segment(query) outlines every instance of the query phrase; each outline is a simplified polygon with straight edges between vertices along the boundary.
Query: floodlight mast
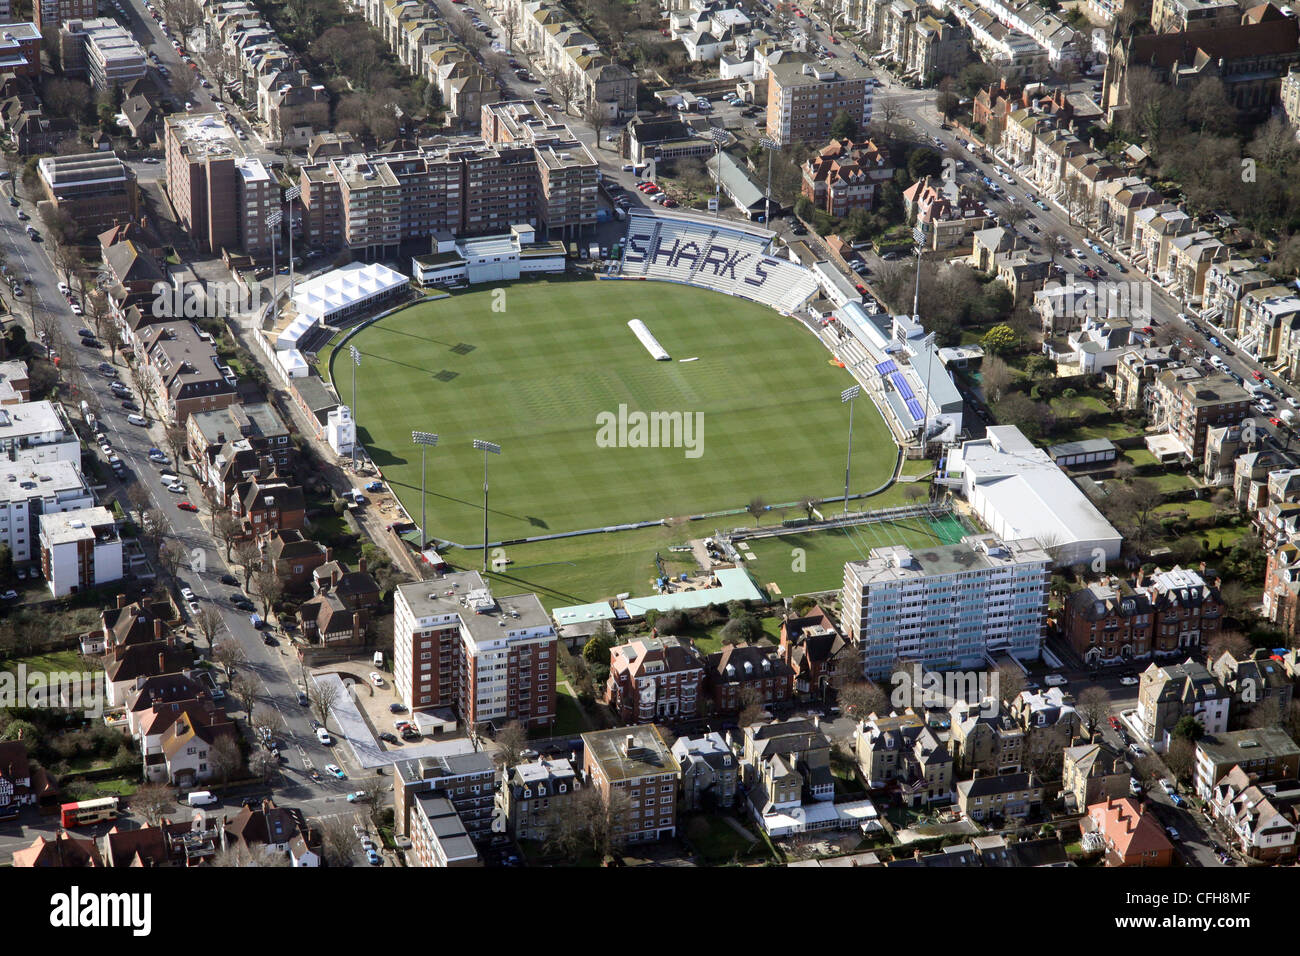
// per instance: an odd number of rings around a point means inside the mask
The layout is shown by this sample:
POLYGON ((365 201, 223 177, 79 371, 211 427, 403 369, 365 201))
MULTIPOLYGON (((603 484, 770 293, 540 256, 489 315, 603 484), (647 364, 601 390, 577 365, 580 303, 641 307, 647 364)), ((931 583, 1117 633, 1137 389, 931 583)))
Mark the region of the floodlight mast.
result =
POLYGON ((488 545, 489 541, 488 532, 488 493, 489 489, 488 478, 488 453, 501 455, 501 445, 481 439, 473 439, 473 448, 484 451, 484 476, 483 491, 484 495, 483 514, 483 572, 486 573, 488 569, 488 545))

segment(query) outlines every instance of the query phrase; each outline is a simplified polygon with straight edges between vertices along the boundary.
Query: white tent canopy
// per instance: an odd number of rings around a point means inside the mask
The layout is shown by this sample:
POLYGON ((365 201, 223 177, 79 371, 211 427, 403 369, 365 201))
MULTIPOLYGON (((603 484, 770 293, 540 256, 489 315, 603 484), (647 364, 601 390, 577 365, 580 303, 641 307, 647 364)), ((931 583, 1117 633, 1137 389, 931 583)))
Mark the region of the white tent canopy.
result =
POLYGON ((410 282, 407 277, 381 264, 354 263, 331 271, 301 284, 292 299, 299 318, 290 329, 305 319, 312 323, 327 322, 333 314, 347 310, 410 282))

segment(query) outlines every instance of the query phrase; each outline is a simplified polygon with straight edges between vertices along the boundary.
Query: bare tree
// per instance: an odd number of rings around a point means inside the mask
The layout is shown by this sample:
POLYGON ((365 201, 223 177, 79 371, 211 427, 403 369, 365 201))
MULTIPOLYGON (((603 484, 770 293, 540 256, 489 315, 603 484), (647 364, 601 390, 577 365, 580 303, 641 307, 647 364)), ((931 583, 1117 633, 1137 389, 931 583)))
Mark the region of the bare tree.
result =
POLYGON ((316 681, 308 681, 306 693, 311 710, 323 726, 328 724, 328 719, 331 713, 337 697, 338 691, 337 685, 330 683, 323 683, 316 681))
POLYGON ((1211 664, 1225 653, 1230 653, 1234 659, 1241 660, 1249 656, 1252 650, 1252 646, 1248 638, 1238 631, 1230 630, 1221 630, 1207 641, 1207 662, 1211 664))
POLYGON ((607 112, 602 104, 593 96, 585 101, 582 111, 582 119, 594 129, 596 148, 600 148, 602 131, 607 121, 607 112))
POLYGON ((1195 759, 1195 746, 1192 741, 1182 737, 1173 737, 1164 756, 1165 765, 1178 781, 1186 782, 1190 777, 1195 759))
POLYGON ((333 817, 326 821, 316 821, 316 827, 322 834, 322 854, 327 865, 334 867, 346 867, 351 865, 356 844, 356 836, 348 825, 339 817, 333 817))
POLYGON ((185 429, 180 425, 170 425, 165 430, 163 437, 178 470, 184 460, 187 443, 185 429))
POLYGON ((258 691, 257 683, 252 676, 241 671, 231 679, 229 689, 230 693, 240 704, 247 715, 252 716, 258 691))
POLYGON ((241 647, 233 638, 226 638, 212 646, 211 657, 212 661, 223 668, 229 675, 235 665, 243 662, 247 658, 241 647))
POLYGON ((267 566, 256 572, 254 586, 261 602, 264 617, 269 618, 271 610, 283 595, 284 589, 283 583, 274 568, 267 566))
POLYGON ((513 43, 519 28, 519 8, 513 3, 507 2, 497 17, 502 26, 505 37, 507 50, 513 53, 513 43))
POLYGON ((740 710, 737 719, 738 725, 743 728, 759 722, 765 719, 767 712, 762 694, 756 687, 746 686, 741 691, 739 695, 740 710))
POLYGON ((552 78, 549 87, 551 92, 559 103, 562 111, 567 114, 571 102, 576 96, 578 92, 578 85, 571 73, 561 67, 552 78))
POLYGON ((746 511, 756 519, 756 526, 761 522, 761 518, 767 512, 767 506, 763 498, 756 496, 749 503, 746 507, 746 511))
MULTIPOLYGON (((215 537, 222 541, 225 551, 225 560, 230 563, 232 547, 236 539, 242 532, 242 524, 229 511, 220 505, 215 505, 219 509, 212 515, 212 531, 215 537)), ((209 497, 208 500, 216 504, 216 497, 209 497)))
POLYGON ((626 819, 630 802, 623 791, 611 789, 608 799, 597 786, 588 786, 574 793, 567 800, 553 800, 548 822, 548 849, 574 859, 584 852, 593 852, 599 860, 615 854, 621 850, 624 839, 618 828, 626 819))
POLYGON ((201 608, 195 620, 195 624, 207 643, 208 649, 212 650, 215 636, 223 625, 223 618, 217 609, 210 604, 201 608))
POLYGON ((279 770, 279 759, 268 750, 264 749, 258 749, 251 753, 248 762, 250 773, 260 778, 265 782, 269 782, 279 770))
POLYGON ((213 772, 221 783, 226 783, 240 771, 243 765, 243 758, 237 742, 232 734, 226 734, 217 738, 209 748, 208 761, 213 772))
POLYGON ((981 379, 986 401, 995 403, 1001 400, 1006 390, 1013 380, 1013 374, 1009 365, 1002 358, 995 356, 990 356, 984 360, 981 370, 981 379))
POLYGON ((1108 716, 1113 706, 1109 695, 1104 688, 1097 686, 1092 686, 1083 690, 1077 698, 1076 709, 1084 725, 1086 734, 1090 737, 1101 727, 1108 716))
POLYGON ((167 541, 158 549, 158 563, 167 577, 174 581, 178 570, 183 566, 187 566, 187 556, 184 552, 182 545, 174 541, 167 541))
POLYGON ((139 787, 129 799, 129 804, 132 811, 140 816, 150 825, 157 825, 165 813, 172 808, 175 796, 170 786, 162 782, 150 782, 139 787))
POLYGON ((872 681, 860 679, 845 684, 837 689, 837 699, 843 712, 859 720, 865 719, 872 714, 884 715, 891 711, 888 697, 882 688, 872 681))
POLYGON ((497 733, 495 739, 498 748, 493 754, 494 760, 506 775, 520 762, 521 753, 527 746, 527 730, 516 720, 506 723, 497 733))
POLYGON ((248 589, 253 575, 260 566, 261 554, 256 542, 250 538, 242 538, 236 542, 234 547, 235 559, 243 570, 244 582, 244 589, 248 589))
POLYGON ((999 691, 1002 701, 1009 703, 1015 700, 1026 688, 1027 680, 1023 671, 1017 666, 1008 663, 1000 666, 997 671, 999 691))

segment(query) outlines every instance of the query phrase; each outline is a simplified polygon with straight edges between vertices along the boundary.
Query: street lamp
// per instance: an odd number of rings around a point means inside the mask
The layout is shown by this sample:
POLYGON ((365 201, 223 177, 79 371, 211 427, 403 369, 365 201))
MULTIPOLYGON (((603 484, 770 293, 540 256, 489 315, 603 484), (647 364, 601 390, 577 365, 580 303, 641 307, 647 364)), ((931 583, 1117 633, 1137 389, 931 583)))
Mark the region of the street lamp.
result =
POLYGON ((484 511, 483 516, 484 520, 483 557, 483 570, 485 574, 488 568, 488 453, 501 455, 501 445, 478 439, 473 439, 473 449, 484 451, 484 482, 483 486, 484 498, 484 511))
POLYGON ((266 215, 265 222, 271 232, 272 256, 273 260, 271 280, 272 306, 272 317, 276 315, 276 284, 278 276, 277 251, 277 238, 280 225, 284 217, 280 210, 275 210, 266 215))
POLYGON ((765 224, 770 227, 771 221, 771 192, 772 158, 773 152, 779 149, 779 144, 769 137, 764 137, 759 142, 759 146, 768 151, 767 189, 765 199, 765 224))
POLYGON ((426 542, 425 521, 426 515, 425 511, 426 491, 426 468, 425 464, 427 448, 437 445, 439 436, 433 433, 420 431, 412 431, 412 441, 421 446, 422 461, 421 476, 421 509, 420 538, 421 544, 420 551, 422 556, 425 549, 426 542))
POLYGON ((294 185, 285 190, 284 197, 289 206, 289 247, 290 283, 289 296, 291 300, 294 294, 295 280, 293 245, 294 228, 293 203, 300 197, 301 191, 300 186, 294 185))
POLYGON ((728 139, 727 134, 722 129, 713 128, 710 135, 715 147, 715 215, 720 216, 720 206, 721 168, 720 155, 721 149, 728 139))
POLYGON ((353 362, 352 377, 352 414, 354 430, 354 438, 352 444, 352 465, 354 473, 357 468, 357 447, 359 440, 359 430, 356 399, 356 369, 361 365, 361 354, 355 346, 350 345, 349 350, 353 362))
POLYGON ((846 477, 844 503, 844 512, 847 513, 849 496, 852 446, 852 433, 854 400, 860 394, 861 386, 856 384, 844 390, 841 394, 841 402, 850 404, 848 443, 848 452, 846 462, 846 477))

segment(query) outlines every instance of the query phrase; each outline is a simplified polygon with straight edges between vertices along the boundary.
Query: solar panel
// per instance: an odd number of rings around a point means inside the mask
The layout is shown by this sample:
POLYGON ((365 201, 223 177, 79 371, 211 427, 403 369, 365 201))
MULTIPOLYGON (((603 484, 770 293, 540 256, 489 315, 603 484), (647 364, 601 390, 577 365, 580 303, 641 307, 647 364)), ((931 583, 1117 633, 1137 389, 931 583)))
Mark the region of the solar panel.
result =
POLYGON ((914 398, 914 394, 910 387, 901 373, 895 373, 890 375, 890 379, 901 397, 907 400, 914 398))
POLYGON ((925 414, 921 406, 917 400, 913 398, 906 399, 906 405, 909 411, 917 422, 921 421, 925 418, 925 414))

